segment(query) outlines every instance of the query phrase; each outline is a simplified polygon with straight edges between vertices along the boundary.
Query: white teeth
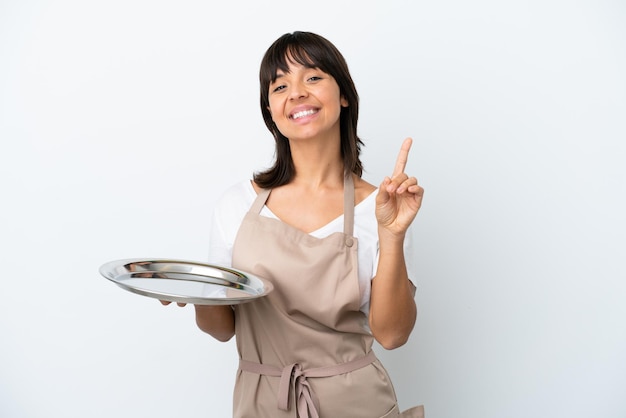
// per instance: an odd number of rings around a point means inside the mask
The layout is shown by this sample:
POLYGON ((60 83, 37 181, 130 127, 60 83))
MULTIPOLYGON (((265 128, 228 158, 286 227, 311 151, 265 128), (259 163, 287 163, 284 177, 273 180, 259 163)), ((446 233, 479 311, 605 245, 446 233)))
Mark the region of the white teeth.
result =
POLYGON ((312 110, 307 110, 298 112, 292 115, 292 119, 298 119, 306 116, 311 115, 317 112, 317 110, 311 109, 312 110))

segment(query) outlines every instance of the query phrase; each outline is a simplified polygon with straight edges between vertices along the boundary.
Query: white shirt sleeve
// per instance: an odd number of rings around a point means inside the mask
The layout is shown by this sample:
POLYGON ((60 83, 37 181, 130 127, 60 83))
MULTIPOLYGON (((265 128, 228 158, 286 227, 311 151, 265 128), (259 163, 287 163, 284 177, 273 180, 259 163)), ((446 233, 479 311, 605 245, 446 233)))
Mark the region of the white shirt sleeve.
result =
POLYGON ((221 219, 221 213, 217 210, 215 210, 212 217, 211 224, 211 229, 209 243, 209 254, 208 261, 209 263, 225 267, 232 267, 232 245, 228 245, 228 239, 224 231, 224 225, 221 219))
POLYGON ((232 267, 232 251, 235 239, 240 226, 255 197, 255 193, 249 181, 247 180, 236 184, 227 189, 216 204, 213 213, 211 223, 208 259, 210 263, 225 267, 232 267))

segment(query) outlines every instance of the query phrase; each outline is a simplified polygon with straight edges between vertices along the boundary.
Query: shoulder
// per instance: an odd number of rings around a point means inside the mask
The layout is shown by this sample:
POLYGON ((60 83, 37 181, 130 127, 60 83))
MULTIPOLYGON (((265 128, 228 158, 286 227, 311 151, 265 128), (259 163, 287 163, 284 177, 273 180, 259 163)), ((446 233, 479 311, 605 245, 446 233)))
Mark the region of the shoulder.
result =
POLYGON ((255 198, 256 194, 249 180, 245 180, 235 184, 229 187, 221 194, 216 203, 213 210, 211 240, 212 254, 219 253, 215 248, 222 246, 231 247, 235 239, 237 232, 242 221, 253 202, 255 198))
POLYGON ((234 184, 229 187, 222 193, 217 202, 216 208, 242 207, 241 206, 248 208, 254 200, 256 196, 256 193, 250 180, 245 180, 234 184))
POLYGON ((217 201, 214 208, 214 220, 222 224, 233 224, 237 225, 245 215, 256 198, 256 193, 252 185, 250 180, 245 180, 234 184, 226 189, 220 196, 217 201))
POLYGON ((378 189, 372 185, 362 180, 359 182, 355 179, 355 233, 361 240, 364 239, 377 243, 378 239, 378 225, 376 217, 376 197, 378 193, 378 189))
POLYGON ((356 176, 354 176, 355 199, 357 204, 364 201, 374 193, 377 189, 376 187, 363 179, 356 176))

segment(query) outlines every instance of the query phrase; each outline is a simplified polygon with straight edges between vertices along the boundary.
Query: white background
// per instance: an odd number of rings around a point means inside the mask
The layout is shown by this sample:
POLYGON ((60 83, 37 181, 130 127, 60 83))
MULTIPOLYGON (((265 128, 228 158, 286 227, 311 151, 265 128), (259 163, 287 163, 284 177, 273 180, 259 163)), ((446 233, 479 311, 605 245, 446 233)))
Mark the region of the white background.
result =
POLYGON ((394 379, 402 409, 423 402, 429 418, 626 417, 626 203, 626 7, 622 1, 384 1, 257 2, 161 1, 0 0, 0 269, 0 416, 4 418, 63 417, 228 417, 237 358, 234 343, 218 343, 195 328, 192 308, 162 307, 156 301, 126 292, 99 276, 98 267, 106 261, 131 257, 167 257, 204 260, 208 250, 209 217, 215 200, 226 187, 271 164, 274 141, 264 127, 258 107, 257 68, 264 50, 282 33, 308 29, 326 36, 345 54, 362 98, 360 134, 364 140, 365 179, 377 184, 391 171, 400 143, 406 135, 416 138, 408 167, 426 188, 425 202, 415 227, 419 318, 409 344, 392 352, 377 349, 394 379))

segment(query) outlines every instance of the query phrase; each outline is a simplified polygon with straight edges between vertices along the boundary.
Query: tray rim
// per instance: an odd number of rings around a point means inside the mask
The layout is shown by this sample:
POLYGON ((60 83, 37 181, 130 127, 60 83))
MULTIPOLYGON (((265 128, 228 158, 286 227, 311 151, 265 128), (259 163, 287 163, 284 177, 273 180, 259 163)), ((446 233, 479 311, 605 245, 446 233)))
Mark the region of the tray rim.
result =
MULTIPOLYGON (((154 258, 129 258, 113 260, 102 264, 99 268, 99 272, 103 277, 119 286, 123 289, 133 293, 169 302, 184 303, 199 305, 233 305, 246 303, 267 295, 273 290, 273 285, 268 280, 253 274, 237 269, 216 264, 197 261, 172 258, 164 258, 156 257, 154 258), (137 263, 148 263, 175 264, 187 266, 196 266, 206 268, 211 268, 250 280, 259 282, 263 287, 262 291, 257 294, 250 294, 246 296, 236 297, 214 298, 210 297, 185 295, 153 291, 133 286, 119 279, 121 275, 116 275, 114 269, 124 268, 123 266, 137 263)), ((223 277, 214 277, 217 279, 235 284, 241 284, 223 277)), ((181 273, 194 276, 194 273, 181 273)), ((173 280, 183 280, 181 279, 170 279, 173 280)), ((213 282, 217 286, 221 285, 213 282)), ((175 272, 179 274, 182 272, 175 272)))

